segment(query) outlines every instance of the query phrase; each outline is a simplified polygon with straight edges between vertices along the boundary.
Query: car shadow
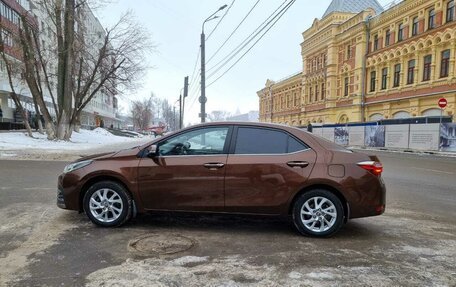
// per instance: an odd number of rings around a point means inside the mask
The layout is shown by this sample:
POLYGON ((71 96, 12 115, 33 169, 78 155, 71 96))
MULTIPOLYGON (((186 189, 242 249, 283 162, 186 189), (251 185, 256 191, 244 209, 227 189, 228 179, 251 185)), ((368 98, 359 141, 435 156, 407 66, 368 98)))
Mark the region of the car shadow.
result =
MULTIPOLYGON (((295 228, 290 217, 263 216, 257 215, 210 214, 186 213, 150 213, 148 214, 138 215, 135 219, 128 224, 129 228, 138 229, 154 230, 185 231, 195 231, 219 233, 270 234, 292 236, 301 236, 295 228)), ((330 238, 347 239, 351 240, 352 238, 363 239, 375 238, 379 231, 367 222, 361 222, 354 220, 345 224, 337 234, 330 238)))

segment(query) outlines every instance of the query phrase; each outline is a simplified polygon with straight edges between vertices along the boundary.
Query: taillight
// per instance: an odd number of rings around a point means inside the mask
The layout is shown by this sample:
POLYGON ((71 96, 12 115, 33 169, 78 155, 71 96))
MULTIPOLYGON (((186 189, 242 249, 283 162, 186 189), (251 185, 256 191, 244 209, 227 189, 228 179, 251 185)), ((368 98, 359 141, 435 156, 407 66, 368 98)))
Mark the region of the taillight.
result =
POLYGON ((362 162, 359 162, 357 165, 377 176, 381 176, 381 174, 383 171, 383 167, 381 163, 376 161, 366 161, 362 162))

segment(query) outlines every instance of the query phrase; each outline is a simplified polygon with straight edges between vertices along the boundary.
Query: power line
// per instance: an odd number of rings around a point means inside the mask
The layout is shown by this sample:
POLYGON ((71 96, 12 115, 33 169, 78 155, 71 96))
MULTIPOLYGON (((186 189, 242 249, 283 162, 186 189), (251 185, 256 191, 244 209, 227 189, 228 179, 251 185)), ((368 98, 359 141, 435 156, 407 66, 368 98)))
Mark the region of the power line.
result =
POLYGON ((274 22, 260 37, 241 57, 232 65, 221 75, 213 81, 208 85, 206 86, 208 87, 212 85, 216 82, 226 74, 238 63, 239 63, 242 58, 249 52, 250 52, 253 47, 255 47, 258 42, 267 34, 269 30, 273 28, 275 25, 296 1, 297 0, 293 0, 279 13, 281 13, 280 15, 274 22))
POLYGON ((198 93, 200 92, 200 88, 196 90, 196 93, 194 93, 195 96, 191 104, 188 109, 191 110, 196 102, 196 101, 198 98, 198 93))
POLYGON ((218 22, 214 28, 209 34, 206 38, 205 40, 208 41, 209 39, 216 30, 225 17, 228 13, 232 7, 236 0, 233 0, 229 7, 228 8, 225 12, 224 14, 218 22))
POLYGON ((195 63, 192 74, 190 78, 191 78, 191 82, 193 82, 196 77, 196 72, 197 68, 201 53, 201 51, 202 50, 198 49, 197 57, 195 63))
MULTIPOLYGON (((219 70, 235 57, 238 54, 263 30, 267 27, 271 21, 270 19, 277 16, 280 12, 276 13, 285 5, 288 0, 286 0, 262 23, 248 36, 234 49, 226 56, 222 59, 216 64, 212 67, 207 70, 208 72, 217 68, 216 72, 219 70)), ((213 73, 208 77, 210 78, 214 73, 213 73)))
MULTIPOLYGON (((192 86, 196 83, 197 79, 197 73, 196 75, 197 68, 201 53, 201 51, 202 50, 198 49, 197 57, 195 63, 192 74, 190 78, 190 82, 189 85, 192 89, 194 87, 192 86)), ((201 71, 200 69, 199 71, 201 71)))
POLYGON ((257 0, 256 2, 250 10, 237 26, 233 31, 223 43, 216 51, 208 60, 207 63, 209 63, 218 53, 225 45, 237 31, 240 27, 245 21, 256 7, 261 0, 257 0))

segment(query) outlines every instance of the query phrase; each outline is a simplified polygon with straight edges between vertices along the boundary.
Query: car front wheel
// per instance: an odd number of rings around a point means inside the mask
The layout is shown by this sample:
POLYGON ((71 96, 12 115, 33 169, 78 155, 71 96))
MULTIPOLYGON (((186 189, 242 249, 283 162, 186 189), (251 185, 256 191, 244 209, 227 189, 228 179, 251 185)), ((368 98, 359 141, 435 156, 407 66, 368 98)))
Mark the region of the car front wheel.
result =
POLYGON ((334 194, 326 190, 317 189, 307 192, 301 195, 296 201, 293 208, 293 217, 294 225, 301 234, 318 237, 328 237, 336 233, 342 226, 344 222, 344 210, 341 200, 334 194))
POLYGON ((92 222, 97 225, 104 227, 116 227, 122 225, 130 219, 132 214, 132 202, 131 197, 124 187, 116 182, 106 181, 102 181, 91 186, 86 193, 83 200, 84 211, 92 222))

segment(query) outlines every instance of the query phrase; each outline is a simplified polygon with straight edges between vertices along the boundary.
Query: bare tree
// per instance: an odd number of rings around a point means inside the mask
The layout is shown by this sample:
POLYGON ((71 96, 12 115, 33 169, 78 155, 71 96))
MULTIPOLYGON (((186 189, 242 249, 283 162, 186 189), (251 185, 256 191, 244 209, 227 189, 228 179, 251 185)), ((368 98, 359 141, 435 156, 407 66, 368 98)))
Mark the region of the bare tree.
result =
POLYGON ((225 111, 212 111, 212 112, 208 114, 208 117, 209 121, 214 122, 226 121, 228 117, 229 118, 231 116, 229 112, 225 111))
POLYGON ((115 94, 133 90, 137 87, 139 81, 147 68, 144 59, 146 54, 153 49, 145 30, 134 21, 132 15, 128 13, 121 17, 113 27, 106 29, 103 35, 94 35, 86 25, 88 17, 93 17, 86 1, 68 0, 36 0, 37 4, 45 9, 56 37, 55 48, 44 47, 40 41, 40 32, 28 14, 21 15, 21 23, 19 31, 19 42, 23 57, 24 64, 21 72, 44 119, 46 132, 48 139, 58 139, 69 140, 74 129, 78 130, 81 113, 94 97, 101 93, 115 94), (45 94, 52 99, 52 108, 55 112, 56 118, 54 119, 45 101, 45 94), (52 68, 55 61, 57 68, 52 68))
POLYGON ((162 113, 161 111, 163 121, 167 127, 173 129, 171 130, 176 130, 178 125, 179 125, 179 114, 174 112, 173 106, 171 105, 167 99, 165 99, 161 101, 161 107, 162 113))
POLYGON ((135 128, 141 131, 147 130, 150 126, 152 121, 153 115, 153 111, 154 101, 152 96, 148 99, 133 101, 132 104, 131 113, 133 121, 133 124, 135 128))
POLYGON ((15 82, 20 83, 20 80, 14 76, 21 72, 22 68, 22 63, 19 59, 15 59, 11 54, 17 54, 18 50, 17 45, 14 45, 15 41, 13 39, 14 35, 4 32, 2 22, 0 22, 0 55, 6 71, 8 81, 11 91, 9 94, 15 105, 17 110, 21 115, 24 121, 27 132, 30 137, 34 137, 33 136, 29 122, 27 113, 23 106, 19 95, 16 91, 16 86, 15 82), (5 37, 11 37, 8 41, 5 37), (10 44, 14 44, 11 47, 10 44))

